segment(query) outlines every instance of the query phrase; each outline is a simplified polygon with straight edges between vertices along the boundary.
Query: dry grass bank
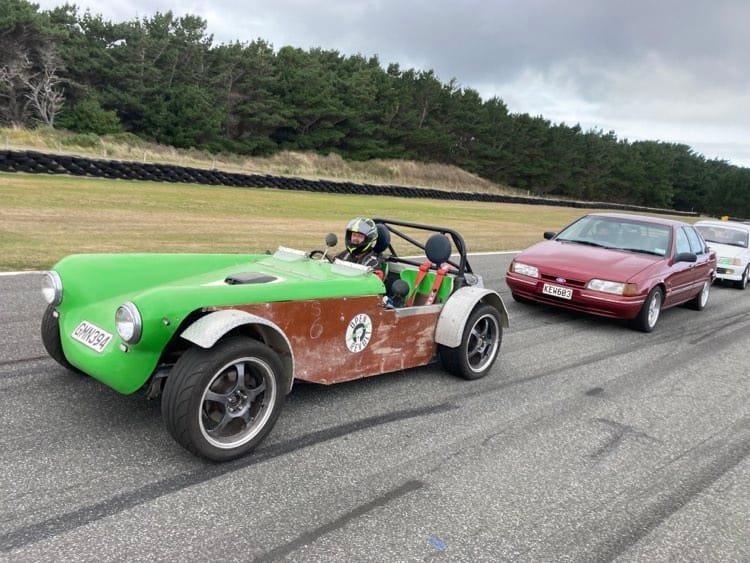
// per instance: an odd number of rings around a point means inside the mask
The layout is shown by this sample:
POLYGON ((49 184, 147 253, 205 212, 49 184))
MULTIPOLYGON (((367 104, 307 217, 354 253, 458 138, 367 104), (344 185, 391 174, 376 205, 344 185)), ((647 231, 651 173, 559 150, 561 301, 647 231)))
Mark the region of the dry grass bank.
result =
POLYGON ((183 150, 144 141, 130 134, 123 134, 100 137, 93 135, 77 135, 65 131, 45 129, 28 130, 24 129, 0 128, 0 142, 6 150, 30 150, 60 154, 70 154, 95 158, 167 164, 210 169, 214 168, 230 172, 283 175, 326 180, 422 187, 459 191, 508 194, 515 193, 511 188, 493 183, 456 167, 439 164, 396 160, 374 160, 363 162, 346 161, 339 154, 320 155, 316 153, 282 152, 269 157, 245 157, 229 154, 213 155, 205 151, 183 150))

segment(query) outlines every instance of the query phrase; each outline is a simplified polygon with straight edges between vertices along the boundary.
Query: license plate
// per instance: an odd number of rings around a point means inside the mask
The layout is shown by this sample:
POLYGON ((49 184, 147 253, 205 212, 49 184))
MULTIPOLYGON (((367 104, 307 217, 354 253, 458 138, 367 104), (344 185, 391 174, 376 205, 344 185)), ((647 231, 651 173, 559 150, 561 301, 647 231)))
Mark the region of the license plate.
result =
POLYGON ((82 321, 77 327, 72 334, 72 338, 85 345, 95 351, 101 353, 112 339, 112 335, 106 331, 87 321, 82 321))
POLYGON ((572 289, 562 287, 544 283, 542 291, 544 294, 570 300, 572 297, 572 289))

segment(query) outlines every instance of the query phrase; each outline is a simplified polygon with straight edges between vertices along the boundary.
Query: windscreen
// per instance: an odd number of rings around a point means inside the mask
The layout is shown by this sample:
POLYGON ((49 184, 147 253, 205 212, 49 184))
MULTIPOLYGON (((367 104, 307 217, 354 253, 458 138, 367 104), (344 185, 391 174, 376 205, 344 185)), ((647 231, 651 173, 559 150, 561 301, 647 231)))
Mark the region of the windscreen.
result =
POLYGON ((619 250, 665 256, 669 248, 671 228, 669 226, 610 217, 594 216, 586 216, 567 227, 555 236, 555 240, 566 241, 619 250))
POLYGON ((704 239, 707 243, 714 243, 730 245, 748 248, 748 243, 750 235, 747 231, 730 227, 701 225, 696 224, 695 227, 701 234, 704 239))

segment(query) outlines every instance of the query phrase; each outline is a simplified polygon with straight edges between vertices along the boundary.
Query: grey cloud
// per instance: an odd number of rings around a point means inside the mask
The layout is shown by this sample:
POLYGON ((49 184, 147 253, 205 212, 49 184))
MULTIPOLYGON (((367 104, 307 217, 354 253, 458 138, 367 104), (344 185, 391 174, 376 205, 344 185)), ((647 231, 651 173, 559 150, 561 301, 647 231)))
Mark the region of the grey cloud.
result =
MULTIPOLYGON (((686 138, 701 139, 702 126, 741 126, 750 140, 747 105, 750 77, 750 34, 745 29, 750 18, 750 3, 745 0, 716 0, 708 3, 677 0, 310 0, 226 1, 132 0, 127 3, 118 0, 99 5, 83 1, 78 6, 92 5, 92 11, 118 21, 170 10, 179 15, 191 13, 205 18, 216 42, 267 40, 277 49, 285 45, 334 49, 345 55, 377 55, 382 64, 399 63, 402 68, 433 69, 444 83, 455 77, 461 86, 474 88, 486 97, 496 95, 509 103, 511 111, 541 114, 553 121, 586 122, 606 130, 625 121, 637 126, 642 138, 673 140, 674 123, 681 124, 686 138)), ((747 151, 738 150, 722 157, 750 166, 747 151)), ((41 0, 42 9, 62 2, 41 0)), ((705 146, 719 147, 721 143, 713 141, 705 146)))

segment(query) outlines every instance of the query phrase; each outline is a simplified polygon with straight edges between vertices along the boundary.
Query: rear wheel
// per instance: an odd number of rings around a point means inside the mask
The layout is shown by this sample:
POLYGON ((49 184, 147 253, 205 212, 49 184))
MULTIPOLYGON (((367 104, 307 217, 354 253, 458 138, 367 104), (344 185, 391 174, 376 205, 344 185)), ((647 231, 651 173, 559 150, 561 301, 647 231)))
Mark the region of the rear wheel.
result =
POLYGON ((687 302, 687 306, 695 310, 699 311, 704 309, 707 303, 709 296, 711 284, 711 280, 705 280, 700 292, 691 300, 687 302))
POLYGON ((748 281, 750 274, 750 263, 745 269, 742 276, 741 280, 734 282, 735 288, 743 290, 747 287, 748 281))
POLYGON ((648 295, 637 317, 632 322, 633 326, 638 330, 645 332, 650 332, 654 329, 659 318, 663 301, 663 290, 659 287, 655 287, 648 295))
POLYGON ((242 337, 232 337, 218 343, 211 349, 191 348, 181 356, 167 378, 161 405, 163 418, 169 432, 176 441, 190 452, 215 461, 225 461, 239 457, 253 450, 271 430, 280 413, 288 386, 288 378, 284 376, 283 368, 278 355, 262 343, 242 337))
POLYGON ((460 345, 454 349, 439 344, 439 354, 444 367, 449 372, 457 376, 470 380, 481 378, 488 372, 498 355, 502 338, 502 331, 499 312, 492 306, 485 304, 479 304, 472 312, 466 323, 460 345))

